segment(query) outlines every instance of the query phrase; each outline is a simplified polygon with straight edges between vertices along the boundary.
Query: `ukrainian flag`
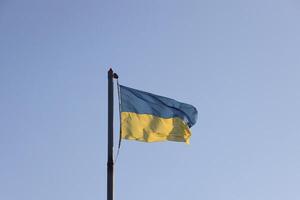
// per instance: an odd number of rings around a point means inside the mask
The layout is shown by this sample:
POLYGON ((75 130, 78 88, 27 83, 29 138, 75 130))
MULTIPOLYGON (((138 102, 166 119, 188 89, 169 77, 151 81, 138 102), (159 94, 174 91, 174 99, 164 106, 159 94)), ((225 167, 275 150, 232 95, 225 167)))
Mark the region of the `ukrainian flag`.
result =
POLYGON ((121 133, 123 139, 134 140, 148 142, 167 141, 165 140, 190 143, 189 142, 191 134, 190 129, 196 122, 197 118, 197 109, 191 105, 179 102, 169 98, 156 95, 120 85, 120 100, 121 108, 120 106, 121 116, 121 133))

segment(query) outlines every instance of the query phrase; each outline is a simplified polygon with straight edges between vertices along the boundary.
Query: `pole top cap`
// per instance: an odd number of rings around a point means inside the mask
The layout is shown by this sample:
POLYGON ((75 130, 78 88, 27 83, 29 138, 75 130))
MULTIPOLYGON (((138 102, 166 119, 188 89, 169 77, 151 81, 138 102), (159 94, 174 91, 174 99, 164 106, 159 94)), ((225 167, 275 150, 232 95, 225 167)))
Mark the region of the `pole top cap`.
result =
POLYGON ((117 74, 113 72, 113 71, 111 67, 108 72, 108 76, 113 78, 118 79, 118 75, 117 74))

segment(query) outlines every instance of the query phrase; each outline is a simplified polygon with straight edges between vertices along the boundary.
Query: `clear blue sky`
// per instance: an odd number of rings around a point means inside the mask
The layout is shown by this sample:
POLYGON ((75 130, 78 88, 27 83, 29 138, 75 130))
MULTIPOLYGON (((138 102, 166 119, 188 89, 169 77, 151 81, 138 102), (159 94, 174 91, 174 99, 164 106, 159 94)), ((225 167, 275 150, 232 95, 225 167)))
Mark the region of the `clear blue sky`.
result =
MULTIPOLYGON (((168 142, 151 144, 128 141, 123 142, 115 173, 115 200, 180 200, 184 199, 227 200, 291 200, 300 199, 300 94, 299 90, 300 82, 300 3, 296 0, 256 0, 252 1, 230 0, 161 1, 41 0, 0 0, 0 200, 83 200, 106 200, 107 116, 107 71, 110 65, 118 73, 122 84, 179 100, 196 106, 199 112, 198 122, 192 129, 191 144, 168 142)), ((118 118, 116 114, 116 137, 118 133, 118 118)))

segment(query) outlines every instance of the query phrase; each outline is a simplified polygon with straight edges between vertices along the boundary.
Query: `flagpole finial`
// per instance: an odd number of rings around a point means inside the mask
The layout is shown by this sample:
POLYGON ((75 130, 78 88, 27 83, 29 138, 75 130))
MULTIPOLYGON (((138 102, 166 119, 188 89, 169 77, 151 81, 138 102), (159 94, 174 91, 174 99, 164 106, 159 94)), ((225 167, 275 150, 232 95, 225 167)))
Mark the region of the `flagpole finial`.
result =
POLYGON ((111 68, 110 67, 108 72, 109 76, 112 76, 112 78, 118 79, 118 74, 113 72, 113 69, 111 68))
POLYGON ((112 69, 111 67, 108 71, 108 78, 113 78, 115 76, 113 75, 114 73, 112 69))

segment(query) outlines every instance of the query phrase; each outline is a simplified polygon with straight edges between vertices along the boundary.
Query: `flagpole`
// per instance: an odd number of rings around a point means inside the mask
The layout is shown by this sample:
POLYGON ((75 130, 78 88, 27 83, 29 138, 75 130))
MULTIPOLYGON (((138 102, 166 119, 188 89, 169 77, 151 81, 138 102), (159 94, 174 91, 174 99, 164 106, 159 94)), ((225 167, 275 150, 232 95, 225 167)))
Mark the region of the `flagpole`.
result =
POLYGON ((112 69, 110 68, 108 72, 108 151, 107 170, 107 200, 113 200, 113 169, 114 165, 113 156, 113 103, 114 99, 113 94, 114 96, 113 87, 113 82, 114 74, 112 69))

